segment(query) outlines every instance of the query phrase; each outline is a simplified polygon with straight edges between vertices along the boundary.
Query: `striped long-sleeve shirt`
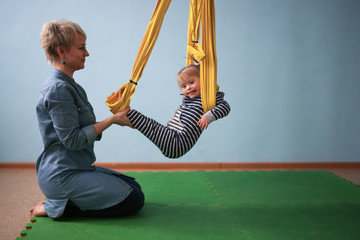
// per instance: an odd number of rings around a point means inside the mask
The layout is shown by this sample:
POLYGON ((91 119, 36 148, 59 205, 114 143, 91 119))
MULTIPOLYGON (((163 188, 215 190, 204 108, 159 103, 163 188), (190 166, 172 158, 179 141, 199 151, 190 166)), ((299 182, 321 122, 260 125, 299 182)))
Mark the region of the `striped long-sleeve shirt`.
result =
MULTIPOLYGON (((137 129, 158 147, 165 156, 169 158, 179 158, 189 151, 195 144, 199 138, 202 132, 202 130, 197 124, 203 114, 204 114, 201 101, 201 97, 193 98, 183 96, 183 103, 175 112, 173 116, 165 126, 146 116, 135 110, 129 110, 128 117, 133 126, 137 129)), ((219 119, 228 115, 230 108, 229 104, 223 99, 225 93, 221 92, 217 92, 216 107, 205 114, 205 115, 209 122, 219 119)))

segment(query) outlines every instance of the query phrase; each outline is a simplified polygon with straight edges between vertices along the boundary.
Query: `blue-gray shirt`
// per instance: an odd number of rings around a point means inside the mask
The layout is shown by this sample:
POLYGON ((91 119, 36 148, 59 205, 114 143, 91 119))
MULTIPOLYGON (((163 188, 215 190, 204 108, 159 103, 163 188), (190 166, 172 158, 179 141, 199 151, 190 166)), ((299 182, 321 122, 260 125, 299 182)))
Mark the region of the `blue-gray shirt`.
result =
POLYGON ((39 186, 47 199, 45 203, 45 209, 49 217, 58 217, 62 216, 65 206, 70 198, 77 206, 83 210, 95 210, 102 209, 113 206, 122 201, 130 194, 132 188, 120 178, 115 175, 122 175, 122 174, 109 169, 99 167, 92 165, 96 159, 93 148, 95 140, 100 140, 101 136, 96 136, 94 126, 96 119, 91 105, 88 101, 87 96, 83 88, 72 79, 62 72, 53 68, 43 87, 36 109, 40 131, 43 140, 44 148, 36 163, 36 168, 39 186))

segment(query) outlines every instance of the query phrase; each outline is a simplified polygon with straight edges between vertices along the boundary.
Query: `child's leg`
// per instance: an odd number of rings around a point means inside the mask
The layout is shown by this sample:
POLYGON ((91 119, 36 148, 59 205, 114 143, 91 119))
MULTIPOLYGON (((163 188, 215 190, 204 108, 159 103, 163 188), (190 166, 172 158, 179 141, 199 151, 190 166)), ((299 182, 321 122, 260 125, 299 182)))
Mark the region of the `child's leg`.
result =
POLYGON ((137 129, 142 133, 159 148, 164 155, 169 158, 178 158, 182 156, 191 149, 194 145, 199 136, 189 136, 189 133, 183 132, 178 132, 167 127, 159 123, 152 119, 145 116, 139 112, 135 110, 129 110, 128 117, 133 126, 137 129))

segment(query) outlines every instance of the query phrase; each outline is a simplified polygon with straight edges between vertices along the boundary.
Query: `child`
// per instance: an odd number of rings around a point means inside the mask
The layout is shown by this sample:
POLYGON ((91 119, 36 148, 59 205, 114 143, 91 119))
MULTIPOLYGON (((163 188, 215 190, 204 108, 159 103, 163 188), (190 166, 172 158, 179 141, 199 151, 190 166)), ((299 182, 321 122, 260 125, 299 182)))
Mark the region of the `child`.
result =
POLYGON ((195 144, 204 129, 206 129, 211 122, 221 118, 227 116, 230 111, 230 106, 223 98, 225 93, 217 92, 216 107, 204 114, 201 101, 200 90, 200 65, 189 65, 181 70, 178 74, 178 83, 183 95, 183 103, 176 111, 174 115, 169 121, 166 126, 162 125, 154 120, 145 116, 136 110, 130 110, 127 115, 131 123, 130 127, 136 128, 158 147, 167 158, 179 158, 189 151, 195 144))

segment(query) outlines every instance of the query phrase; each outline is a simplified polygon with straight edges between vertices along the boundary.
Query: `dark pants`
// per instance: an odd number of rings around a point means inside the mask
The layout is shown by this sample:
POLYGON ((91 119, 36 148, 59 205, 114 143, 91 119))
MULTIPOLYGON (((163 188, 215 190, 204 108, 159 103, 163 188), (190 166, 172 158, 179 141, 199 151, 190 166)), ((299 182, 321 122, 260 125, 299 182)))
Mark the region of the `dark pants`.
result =
POLYGON ((93 210, 83 211, 79 208, 70 200, 67 205, 64 212, 63 217, 122 217, 132 215, 142 209, 144 205, 145 198, 140 186, 134 179, 126 176, 121 176, 115 175, 120 178, 129 184, 133 189, 133 190, 126 199, 114 206, 107 208, 99 210, 93 210))

